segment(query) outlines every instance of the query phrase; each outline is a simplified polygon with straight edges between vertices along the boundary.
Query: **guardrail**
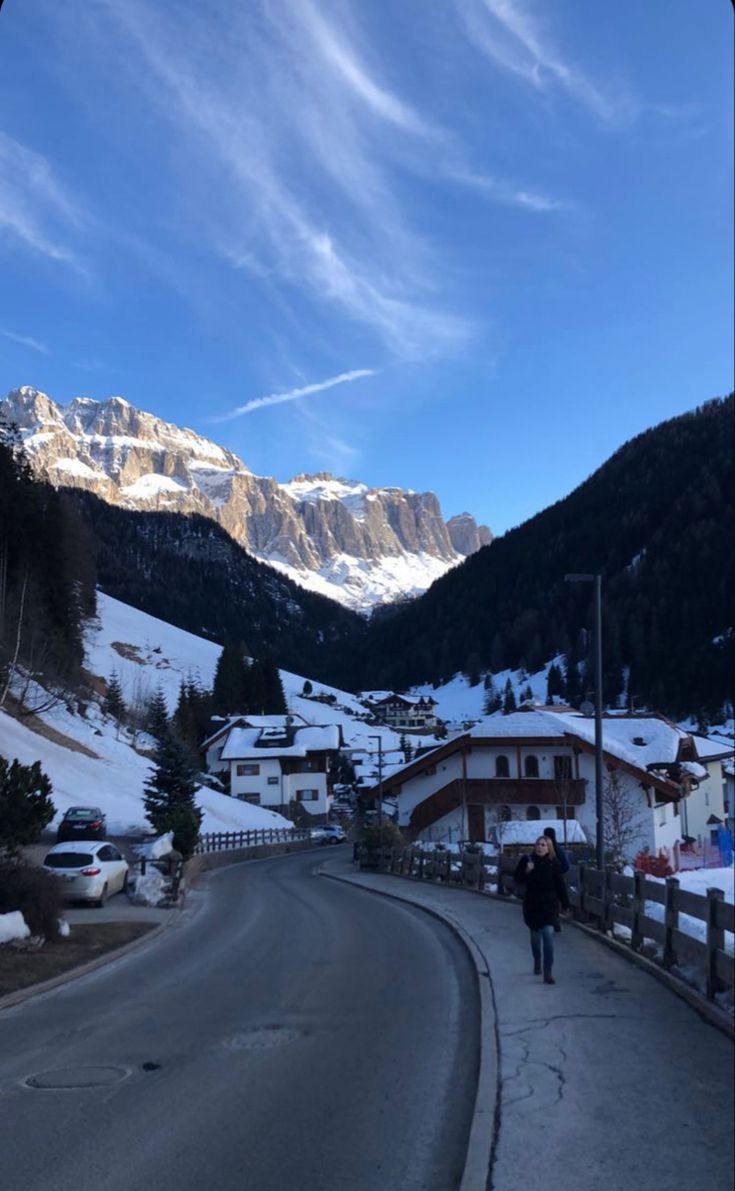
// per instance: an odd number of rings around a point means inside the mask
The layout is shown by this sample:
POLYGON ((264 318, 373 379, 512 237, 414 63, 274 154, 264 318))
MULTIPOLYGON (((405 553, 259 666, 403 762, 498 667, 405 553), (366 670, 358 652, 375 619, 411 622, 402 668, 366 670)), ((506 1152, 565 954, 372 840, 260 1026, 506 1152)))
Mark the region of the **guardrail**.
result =
MULTIPOLYGON (((681 889, 678 877, 655 880, 640 872, 628 877, 609 869, 599 870, 582 865, 572 865, 566 878, 573 915, 580 922, 591 923, 629 945, 633 951, 644 953, 652 941, 660 952, 658 960, 668 970, 692 965, 702 977, 706 999, 714 1002, 716 994, 735 988, 735 960, 725 947, 725 934, 735 935, 735 905, 724 901, 724 891, 709 887, 706 896, 681 889), (681 918, 694 919, 704 937, 700 939, 681 918)), ((358 840, 353 848, 353 859, 362 868, 371 868, 417 880, 428 880, 508 897, 513 893, 517 856, 488 856, 481 852, 440 850, 428 851, 416 847, 369 849, 358 840)))
POLYGON ((228 832, 208 833, 200 836, 192 855, 198 855, 207 853, 266 844, 289 842, 305 840, 311 837, 308 829, 270 828, 272 829, 255 829, 237 832, 228 832))

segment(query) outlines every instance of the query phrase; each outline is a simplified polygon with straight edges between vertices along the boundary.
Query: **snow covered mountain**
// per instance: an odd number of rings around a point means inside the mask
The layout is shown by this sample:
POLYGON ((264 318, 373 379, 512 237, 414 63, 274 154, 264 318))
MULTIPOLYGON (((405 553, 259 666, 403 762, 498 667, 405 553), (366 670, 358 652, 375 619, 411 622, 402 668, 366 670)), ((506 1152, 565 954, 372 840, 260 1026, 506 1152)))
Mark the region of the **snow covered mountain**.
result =
POLYGON ((421 592, 456 563, 493 539, 490 531, 465 512, 445 522, 436 495, 393 488, 376 488, 326 475, 300 475, 287 484, 253 474, 238 456, 187 429, 177 428, 115 396, 103 402, 81 397, 62 407, 34 388, 24 387, 12 391, 0 405, 0 417, 19 426, 33 470, 55 485, 88 489, 109 503, 132 509, 197 513, 218 521, 247 552, 288 574, 300 584, 358 610, 421 592))

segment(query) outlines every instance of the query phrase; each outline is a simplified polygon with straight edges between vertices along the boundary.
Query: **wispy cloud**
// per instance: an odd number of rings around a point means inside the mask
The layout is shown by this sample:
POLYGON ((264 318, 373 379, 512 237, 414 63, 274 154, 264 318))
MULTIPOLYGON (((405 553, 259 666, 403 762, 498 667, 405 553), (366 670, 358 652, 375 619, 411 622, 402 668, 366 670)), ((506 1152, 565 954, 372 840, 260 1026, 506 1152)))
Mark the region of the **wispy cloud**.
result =
POLYGON ((554 36, 548 29, 548 4, 544 9, 546 23, 538 19, 528 0, 456 0, 468 35, 476 47, 503 69, 516 75, 541 93, 558 86, 608 124, 627 123, 635 113, 636 106, 628 92, 601 85, 593 80, 580 68, 564 56, 554 43, 554 36))
POLYGON ((569 209, 568 203, 534 191, 530 191, 507 181, 497 179, 484 175, 476 174, 469 170, 459 167, 451 171, 450 175, 455 181, 483 193, 489 198, 498 203, 537 213, 547 213, 569 209))
POLYGON ((49 162, 43 157, 0 131, 0 229, 23 246, 35 253, 83 272, 83 267, 77 255, 63 240, 69 233, 78 231, 82 223, 81 214, 56 177, 49 162))
POLYGON ((327 390, 339 385, 352 382, 359 379, 376 375, 376 371, 371 369, 357 369, 343 373, 320 382, 313 383, 286 391, 269 395, 254 399, 222 416, 211 419, 214 423, 227 421, 262 408, 296 400, 327 390))
MULTIPOLYGON (((378 335, 393 354, 410 359, 431 357, 464 345, 476 328, 449 297, 446 245, 431 240, 411 204, 406 179, 415 174, 435 187, 464 183, 453 164, 467 157, 456 136, 393 86, 384 50, 378 57, 360 21, 366 19, 362 10, 347 3, 332 6, 312 0, 269 0, 255 20, 250 6, 210 5, 184 8, 167 0, 154 4, 100 0, 94 15, 106 14, 107 48, 119 55, 120 73, 145 94, 148 110, 174 128, 172 142, 185 165, 187 185, 177 188, 177 203, 185 203, 199 244, 205 242, 228 263, 271 285, 285 282, 321 307, 335 310, 378 335)), ((532 213, 554 209, 554 200, 537 195, 534 187, 497 184, 482 193, 492 202, 515 205, 532 213)))
POLYGON ((0 328, 0 335, 23 346, 28 347, 35 351, 46 355, 50 355, 50 351, 46 346, 30 336, 22 335, 0 328))

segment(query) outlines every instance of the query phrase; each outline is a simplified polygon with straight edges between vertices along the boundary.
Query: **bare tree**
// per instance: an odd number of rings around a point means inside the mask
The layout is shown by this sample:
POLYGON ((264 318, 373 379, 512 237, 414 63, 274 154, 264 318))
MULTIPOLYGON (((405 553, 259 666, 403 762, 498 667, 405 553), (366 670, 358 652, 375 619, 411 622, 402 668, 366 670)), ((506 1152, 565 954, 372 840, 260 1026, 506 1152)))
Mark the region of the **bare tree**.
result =
POLYGON ((631 855, 633 846, 637 842, 638 834, 639 799, 634 789, 624 781, 622 773, 617 770, 608 770, 603 787, 603 835, 605 852, 611 864, 616 870, 621 871, 631 855))

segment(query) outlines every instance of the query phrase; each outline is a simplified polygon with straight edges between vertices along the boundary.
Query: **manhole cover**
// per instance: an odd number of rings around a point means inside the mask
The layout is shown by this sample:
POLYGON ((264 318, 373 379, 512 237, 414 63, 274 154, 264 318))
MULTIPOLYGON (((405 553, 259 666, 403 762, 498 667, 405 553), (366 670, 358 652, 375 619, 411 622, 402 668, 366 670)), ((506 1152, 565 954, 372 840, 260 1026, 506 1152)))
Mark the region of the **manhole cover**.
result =
POLYGON ((275 1025, 271 1026, 254 1027, 236 1034, 226 1040, 224 1045, 229 1049, 240 1050, 250 1049, 255 1050, 281 1046, 297 1040, 303 1036, 303 1030, 275 1025))
POLYGON ((91 1066, 87 1067, 65 1068, 46 1071, 29 1077, 26 1081, 26 1086, 43 1089, 72 1089, 96 1087, 109 1085, 124 1079, 128 1071, 119 1067, 91 1066))

